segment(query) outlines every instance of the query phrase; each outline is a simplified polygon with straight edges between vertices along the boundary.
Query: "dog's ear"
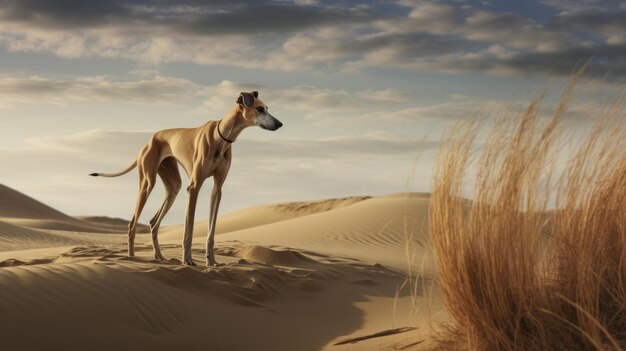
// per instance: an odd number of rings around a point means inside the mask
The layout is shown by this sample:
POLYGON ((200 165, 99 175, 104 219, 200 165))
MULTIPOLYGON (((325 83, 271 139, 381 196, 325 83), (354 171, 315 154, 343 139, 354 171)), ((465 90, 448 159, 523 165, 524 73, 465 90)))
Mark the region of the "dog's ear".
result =
POLYGON ((252 93, 256 99, 257 97, 258 99, 258 91, 253 91, 252 93))
POLYGON ((251 108, 253 106, 254 102, 254 95, 251 93, 245 92, 241 92, 240 95, 237 100, 237 103, 247 108, 251 108))

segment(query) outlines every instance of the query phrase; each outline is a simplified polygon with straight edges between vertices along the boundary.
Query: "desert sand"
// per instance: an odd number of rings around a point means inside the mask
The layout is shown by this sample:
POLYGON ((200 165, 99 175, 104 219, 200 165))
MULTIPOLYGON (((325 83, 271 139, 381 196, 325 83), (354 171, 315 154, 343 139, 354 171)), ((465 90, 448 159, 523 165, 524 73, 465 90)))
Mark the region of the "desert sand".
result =
MULTIPOLYGON (((170 350, 398 350, 418 349, 429 343, 430 324, 445 317, 437 291, 429 288, 435 274, 428 248, 427 211, 430 199, 427 194, 405 194, 272 204, 242 210, 219 216, 216 245, 220 267, 186 267, 180 265, 182 225, 163 227, 159 236, 166 263, 153 260, 149 234, 137 235, 137 257, 126 258, 125 220, 102 217, 74 217, 68 216, 6 186, 0 187, 0 348, 14 350, 54 349, 89 350, 137 349, 170 350)), ((207 222, 198 222, 194 234, 193 259, 203 264, 207 222)))

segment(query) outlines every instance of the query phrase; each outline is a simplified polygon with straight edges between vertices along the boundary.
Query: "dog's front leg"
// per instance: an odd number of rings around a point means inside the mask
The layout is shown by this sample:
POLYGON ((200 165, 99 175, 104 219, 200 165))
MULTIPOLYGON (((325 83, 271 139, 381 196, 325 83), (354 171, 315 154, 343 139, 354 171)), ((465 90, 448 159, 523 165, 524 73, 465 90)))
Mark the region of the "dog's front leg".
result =
POLYGON ((222 194, 221 188, 222 188, 224 178, 219 175, 214 175, 214 185, 211 196, 210 212, 209 223, 209 230, 207 238, 206 247, 206 266, 217 266, 218 264, 215 258, 214 249, 214 238, 216 226, 217 217, 222 194))
POLYGON ((193 180, 192 181, 188 188, 188 200, 186 212, 186 217, 184 229, 183 248, 183 264, 186 265, 195 266, 196 264, 192 261, 191 248, 193 236, 193 232, 195 213, 198 195, 202 184, 193 180))

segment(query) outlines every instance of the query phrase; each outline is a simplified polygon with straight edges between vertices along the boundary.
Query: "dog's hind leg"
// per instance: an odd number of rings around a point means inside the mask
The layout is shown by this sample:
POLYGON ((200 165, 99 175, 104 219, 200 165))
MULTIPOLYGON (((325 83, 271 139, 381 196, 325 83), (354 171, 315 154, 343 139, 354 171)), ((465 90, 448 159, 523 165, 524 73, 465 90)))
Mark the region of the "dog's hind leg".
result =
POLYGON ((154 187, 157 173, 160 154, 157 146, 156 146, 152 140, 142 151, 138 158, 139 190, 137 202, 134 214, 128 226, 128 256, 130 257, 134 256, 134 242, 136 231, 136 226, 145 204, 151 192, 154 187))
POLYGON ((158 260, 165 260, 160 250, 158 239, 158 232, 161 222, 173 204, 180 189, 182 184, 177 162, 173 157, 168 157, 159 165, 158 173, 165 187, 165 198, 162 206, 150 222, 150 227, 154 252, 154 258, 158 260))

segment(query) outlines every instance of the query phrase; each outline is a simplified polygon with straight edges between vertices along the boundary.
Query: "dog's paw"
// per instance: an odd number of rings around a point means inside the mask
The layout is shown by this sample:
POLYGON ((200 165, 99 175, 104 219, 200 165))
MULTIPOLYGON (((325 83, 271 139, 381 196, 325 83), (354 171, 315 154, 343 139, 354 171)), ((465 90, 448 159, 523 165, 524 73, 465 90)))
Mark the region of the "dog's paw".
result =
POLYGON ((184 265, 189 266, 197 266, 197 265, 193 260, 189 258, 190 259, 185 259, 183 263, 184 265))

